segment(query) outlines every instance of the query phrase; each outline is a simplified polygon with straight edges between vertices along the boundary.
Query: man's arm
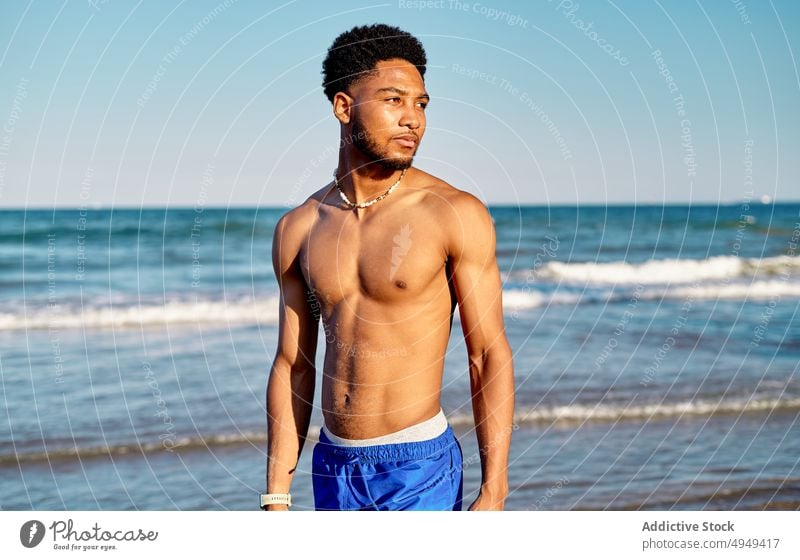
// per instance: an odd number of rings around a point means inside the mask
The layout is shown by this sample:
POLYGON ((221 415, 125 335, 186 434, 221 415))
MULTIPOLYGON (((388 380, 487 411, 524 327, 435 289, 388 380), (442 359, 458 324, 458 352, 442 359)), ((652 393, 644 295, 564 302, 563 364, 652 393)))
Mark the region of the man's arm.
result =
POLYGON ((481 201, 470 194, 460 193, 454 203, 456 222, 452 229, 449 256, 452 262, 453 279, 468 356, 473 411, 481 461, 482 482, 479 495, 469 510, 503 509, 508 490, 507 467, 513 420, 514 388, 512 353, 506 337, 503 322, 502 287, 495 255, 496 235, 490 214, 481 201))
MULTIPOLYGON (((317 342, 319 317, 309 298, 309 292, 299 265, 299 250, 302 245, 302 236, 297 233, 298 227, 292 228, 290 215, 285 215, 276 226, 273 239, 272 257, 274 270, 280 289, 279 336, 277 348, 268 383, 267 394, 268 454, 266 481, 267 493, 288 493, 296 466, 308 431, 315 388, 315 358, 317 342)), ((273 510, 288 509, 286 505, 272 505, 267 508, 273 510)))

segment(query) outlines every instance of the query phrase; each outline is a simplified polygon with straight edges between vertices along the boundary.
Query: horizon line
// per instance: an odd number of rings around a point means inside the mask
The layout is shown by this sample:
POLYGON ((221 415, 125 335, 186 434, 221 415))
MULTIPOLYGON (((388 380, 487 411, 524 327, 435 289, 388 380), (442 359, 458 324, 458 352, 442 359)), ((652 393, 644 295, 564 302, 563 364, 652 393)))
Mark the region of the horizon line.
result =
MULTIPOLYGON (((753 206, 800 205, 800 199, 792 200, 773 200, 766 202, 756 199, 749 201, 713 201, 677 202, 672 201, 656 202, 590 202, 574 203, 564 202, 548 204, 544 203, 527 203, 523 204, 511 202, 488 203, 486 207, 562 207, 595 206, 599 207, 618 206, 632 207, 637 206, 732 206, 746 204, 753 206)), ((20 206, 0 206, 0 211, 19 211, 32 210, 39 211, 78 210, 93 211, 114 209, 115 210, 146 210, 159 209, 194 210, 199 209, 206 210, 245 209, 280 209, 291 210, 299 206, 245 204, 224 206, 208 205, 201 206, 180 204, 172 205, 100 205, 89 206, 38 206, 34 205, 26 207, 20 206)))

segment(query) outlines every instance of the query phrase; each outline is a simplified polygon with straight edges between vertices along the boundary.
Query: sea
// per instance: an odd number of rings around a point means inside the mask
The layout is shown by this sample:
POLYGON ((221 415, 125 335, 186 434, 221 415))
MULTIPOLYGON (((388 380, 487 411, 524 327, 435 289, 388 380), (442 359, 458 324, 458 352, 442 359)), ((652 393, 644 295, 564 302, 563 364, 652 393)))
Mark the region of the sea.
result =
MULTIPOLYGON (((800 205, 744 200, 726 205, 489 206, 496 227, 506 332, 515 357, 516 408, 509 465, 508 510, 800 510, 800 205)), ((2 210, 0 218, 0 510, 255 510, 265 485, 266 443, 265 390, 277 340, 278 292, 270 261, 274 224, 289 208, 169 208, 2 210)), ((464 449, 464 509, 475 498, 480 482, 478 448, 472 419, 466 351, 457 312, 445 362, 442 406, 464 449)), ((294 510, 313 509, 309 459, 322 422, 317 393, 311 427, 292 485, 294 510)), ((317 361, 320 378, 323 351, 321 335, 317 361)))

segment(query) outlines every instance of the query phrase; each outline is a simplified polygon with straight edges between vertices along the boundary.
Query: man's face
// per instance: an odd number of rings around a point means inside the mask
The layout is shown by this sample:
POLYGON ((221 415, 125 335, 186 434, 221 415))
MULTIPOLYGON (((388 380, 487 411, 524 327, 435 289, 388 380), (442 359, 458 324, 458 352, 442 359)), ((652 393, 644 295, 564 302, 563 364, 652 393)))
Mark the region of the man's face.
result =
POLYGON ((376 73, 356 83, 350 90, 355 104, 353 109, 351 135, 354 145, 371 161, 377 162, 389 169, 405 169, 410 167, 425 130, 426 123, 425 110, 429 100, 422 77, 416 67, 403 59, 392 59, 379 62, 376 66, 376 73))

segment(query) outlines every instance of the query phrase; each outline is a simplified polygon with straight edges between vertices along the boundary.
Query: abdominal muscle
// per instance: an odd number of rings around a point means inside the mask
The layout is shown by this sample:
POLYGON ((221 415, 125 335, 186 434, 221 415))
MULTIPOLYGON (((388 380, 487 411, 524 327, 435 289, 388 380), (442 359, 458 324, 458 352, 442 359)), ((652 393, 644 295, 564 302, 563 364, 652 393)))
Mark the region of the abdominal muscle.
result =
POLYGON ((392 318, 385 305, 368 305, 339 304, 336 311, 325 321, 326 348, 322 389, 322 406, 326 429, 337 436, 348 439, 364 439, 378 437, 404 429, 434 417, 440 411, 440 395, 444 358, 450 331, 450 302, 439 301, 436 305, 439 312, 431 312, 431 302, 417 313, 404 312, 405 319, 392 318), (383 318, 379 320, 370 320, 371 316, 383 318))

